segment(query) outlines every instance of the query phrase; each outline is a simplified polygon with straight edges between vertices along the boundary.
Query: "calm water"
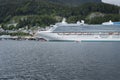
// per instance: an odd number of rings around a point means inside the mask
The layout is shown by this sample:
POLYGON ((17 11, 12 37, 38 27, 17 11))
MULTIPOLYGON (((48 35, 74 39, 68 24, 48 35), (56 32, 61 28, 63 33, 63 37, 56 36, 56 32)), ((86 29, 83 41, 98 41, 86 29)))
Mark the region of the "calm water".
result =
POLYGON ((0 41, 0 80, 120 80, 120 42, 84 42, 80 43, 70 42, 69 43, 63 42, 58 43, 56 42, 46 42, 28 41, 0 41))

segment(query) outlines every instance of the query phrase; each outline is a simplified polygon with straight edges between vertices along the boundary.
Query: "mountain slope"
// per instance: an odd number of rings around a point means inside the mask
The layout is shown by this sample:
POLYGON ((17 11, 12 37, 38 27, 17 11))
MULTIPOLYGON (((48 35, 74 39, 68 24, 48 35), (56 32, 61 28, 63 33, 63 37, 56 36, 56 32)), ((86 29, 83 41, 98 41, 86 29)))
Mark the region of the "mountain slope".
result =
POLYGON ((101 0, 0 0, 0 5, 3 4, 18 4, 23 3, 29 1, 40 2, 38 1, 48 2, 60 4, 65 5, 79 5, 85 3, 91 2, 95 2, 96 3, 101 2, 101 0))
POLYGON ((85 3, 91 2, 95 2, 96 3, 101 2, 101 0, 49 0, 47 1, 54 2, 67 5, 79 5, 85 3))
MULTIPOLYGON (((115 15, 115 19, 112 19, 111 15, 109 16, 111 17, 106 19, 116 20, 120 19, 118 16, 116 18, 116 15, 120 15, 118 14, 119 10, 119 7, 117 6, 101 3, 86 3, 75 7, 71 6, 68 6, 60 4, 61 3, 63 3, 59 0, 54 0, 56 1, 50 0, 52 1, 40 0, 13 0, 10 2, 9 2, 10 0, 0 0, 0 23, 5 23, 5 24, 11 21, 15 17, 17 17, 17 22, 21 24, 23 24, 25 22, 25 24, 32 24, 32 26, 36 25, 36 23, 40 25, 44 25, 46 24, 48 25, 52 23, 56 20, 58 21, 58 18, 65 17, 70 21, 74 21, 84 19, 86 19, 86 16, 93 12, 99 12, 105 14, 115 14, 114 17, 115 15), (23 21, 23 16, 25 16, 25 20, 27 16, 27 20, 28 21, 23 21), (61 2, 58 2, 59 1, 61 2)), ((72 2, 73 0, 69 1, 72 2)), ((68 0, 64 0, 66 1, 68 0)), ((23 25, 22 27, 24 27, 23 25)), ((78 0, 75 0, 76 1, 78 0)), ((16 23, 16 20, 15 21, 16 23)))

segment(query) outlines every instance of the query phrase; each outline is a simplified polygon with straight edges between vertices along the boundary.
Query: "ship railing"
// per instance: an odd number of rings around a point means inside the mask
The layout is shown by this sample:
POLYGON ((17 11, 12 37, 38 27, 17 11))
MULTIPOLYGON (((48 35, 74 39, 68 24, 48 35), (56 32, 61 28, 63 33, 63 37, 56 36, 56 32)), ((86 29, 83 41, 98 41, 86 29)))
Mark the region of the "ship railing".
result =
MULTIPOLYGON (((99 35, 104 36, 109 35, 107 36, 112 35, 120 35, 120 33, 115 32, 117 33, 96 33, 84 32, 79 33, 77 32, 60 32, 56 34, 63 35, 99 35)), ((55 33, 54 31, 53 33, 55 33)))

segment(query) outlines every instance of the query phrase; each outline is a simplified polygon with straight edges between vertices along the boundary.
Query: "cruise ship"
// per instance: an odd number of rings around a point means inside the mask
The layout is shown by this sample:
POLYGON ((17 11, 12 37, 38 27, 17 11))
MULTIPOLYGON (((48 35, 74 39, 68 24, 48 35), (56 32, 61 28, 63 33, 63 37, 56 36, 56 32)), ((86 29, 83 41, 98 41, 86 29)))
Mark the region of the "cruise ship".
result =
POLYGON ((108 24, 106 25, 91 25, 85 24, 83 20, 80 23, 79 21, 76 23, 67 23, 64 18, 63 21, 59 23, 54 24, 56 25, 49 26, 52 27, 48 30, 44 31, 38 31, 35 36, 38 38, 43 38, 48 41, 75 41, 79 42, 78 41, 82 42, 83 40, 83 42, 86 41, 120 41, 120 25, 117 25, 111 24, 111 21, 109 25, 108 24))

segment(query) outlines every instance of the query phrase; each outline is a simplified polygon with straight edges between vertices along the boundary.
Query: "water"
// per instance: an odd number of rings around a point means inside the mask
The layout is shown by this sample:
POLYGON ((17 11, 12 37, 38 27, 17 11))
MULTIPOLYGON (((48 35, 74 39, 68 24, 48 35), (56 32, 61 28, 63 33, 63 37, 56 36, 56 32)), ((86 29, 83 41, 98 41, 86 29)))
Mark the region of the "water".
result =
POLYGON ((79 43, 71 42, 47 42, 27 41, 0 41, 0 80, 120 80, 120 42, 83 42, 79 43))

